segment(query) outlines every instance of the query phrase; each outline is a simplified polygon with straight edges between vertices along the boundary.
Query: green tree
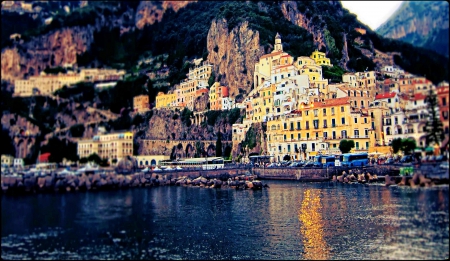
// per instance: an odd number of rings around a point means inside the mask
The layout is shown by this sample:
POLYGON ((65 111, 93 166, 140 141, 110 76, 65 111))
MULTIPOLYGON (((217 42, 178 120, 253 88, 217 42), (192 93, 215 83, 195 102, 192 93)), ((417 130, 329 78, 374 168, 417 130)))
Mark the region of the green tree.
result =
POLYGON ((438 104, 437 95, 430 88, 428 95, 425 100, 426 104, 427 102, 428 118, 425 128, 426 136, 426 142, 427 146, 433 143, 440 145, 440 143, 444 138, 444 134, 443 125, 439 118, 438 104))
POLYGON ((220 131, 219 131, 216 143, 216 155, 217 157, 221 157, 222 155, 222 135, 220 131))
POLYGON ((345 140, 345 139, 340 141, 339 148, 342 153, 346 153, 350 152, 351 149, 355 147, 355 144, 353 140, 345 140))
POLYGON ((400 138, 395 138, 397 139, 393 139, 391 143, 391 146, 393 150, 394 155, 395 154, 401 149, 402 145, 402 139, 400 138))
POLYGON ((416 141, 414 139, 410 138, 406 138, 401 140, 401 149, 404 153, 406 155, 412 154, 412 153, 416 147, 416 141))
POLYGON ((81 157, 83 158, 80 158, 79 162, 82 164, 84 164, 88 162, 88 158, 85 157, 81 157))
POLYGON ((89 155, 87 159, 90 162, 94 162, 99 165, 103 162, 99 155, 95 153, 94 153, 90 155, 89 155))

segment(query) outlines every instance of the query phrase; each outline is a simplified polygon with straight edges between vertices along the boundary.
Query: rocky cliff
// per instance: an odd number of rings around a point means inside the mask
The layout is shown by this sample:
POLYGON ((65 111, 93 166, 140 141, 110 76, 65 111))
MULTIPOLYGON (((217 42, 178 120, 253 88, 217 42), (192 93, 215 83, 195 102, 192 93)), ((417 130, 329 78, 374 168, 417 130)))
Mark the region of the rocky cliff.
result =
POLYGON ((207 36, 207 46, 208 54, 207 61, 212 64, 216 73, 216 77, 221 76, 221 83, 226 83, 230 88, 229 92, 231 97, 235 97, 239 92, 239 87, 247 92, 250 92, 253 81, 254 65, 264 53, 264 49, 259 44, 259 33, 250 29, 247 22, 243 22, 240 26, 229 31, 226 20, 214 20, 211 25, 210 29, 207 36))
POLYGON ((448 57, 449 53, 448 47, 449 39, 449 3, 446 1, 405 1, 399 8, 386 22, 376 29, 376 32, 385 37, 402 40, 411 44, 433 50, 445 55, 448 57))
POLYGON ((47 67, 51 67, 62 66, 66 64, 72 65, 77 63, 77 55, 84 53, 90 46, 93 42, 93 33, 95 28, 91 25, 86 27, 78 27, 64 28, 35 38, 31 41, 27 42, 22 45, 18 44, 12 48, 5 48, 1 54, 1 68, 2 80, 7 80, 12 81, 16 79, 21 79, 27 76, 37 75, 47 67))
POLYGON ((182 8, 188 4, 197 1, 162 1, 161 3, 157 2, 147 1, 141 1, 138 6, 135 18, 135 23, 137 28, 142 29, 146 25, 153 25, 156 21, 161 22, 162 19, 166 10, 170 8, 177 12, 181 8, 182 8))

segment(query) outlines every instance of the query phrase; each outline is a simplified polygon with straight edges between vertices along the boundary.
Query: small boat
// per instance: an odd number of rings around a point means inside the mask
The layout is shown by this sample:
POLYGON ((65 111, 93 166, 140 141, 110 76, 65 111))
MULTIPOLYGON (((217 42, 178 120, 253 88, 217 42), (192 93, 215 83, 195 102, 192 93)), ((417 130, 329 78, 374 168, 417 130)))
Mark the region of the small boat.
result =
POLYGON ((148 172, 151 170, 147 167, 142 170, 140 171, 144 172, 148 172))
POLYGON ((182 170, 183 168, 179 166, 178 167, 177 165, 176 170, 182 170))
POLYGON ((159 172, 163 170, 157 167, 156 166, 153 170, 155 172, 159 172))

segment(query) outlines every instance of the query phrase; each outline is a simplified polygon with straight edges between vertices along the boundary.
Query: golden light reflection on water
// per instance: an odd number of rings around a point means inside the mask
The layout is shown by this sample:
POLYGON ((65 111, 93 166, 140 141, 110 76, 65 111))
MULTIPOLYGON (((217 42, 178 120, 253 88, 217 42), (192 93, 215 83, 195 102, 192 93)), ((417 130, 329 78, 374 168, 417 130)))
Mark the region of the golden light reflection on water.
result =
POLYGON ((322 211, 322 205, 320 197, 320 191, 308 189, 304 193, 302 204, 298 212, 298 217, 301 224, 300 231, 302 235, 305 254, 304 254, 303 258, 313 260, 325 260, 329 258, 329 248, 324 238, 323 223, 321 211, 322 211))

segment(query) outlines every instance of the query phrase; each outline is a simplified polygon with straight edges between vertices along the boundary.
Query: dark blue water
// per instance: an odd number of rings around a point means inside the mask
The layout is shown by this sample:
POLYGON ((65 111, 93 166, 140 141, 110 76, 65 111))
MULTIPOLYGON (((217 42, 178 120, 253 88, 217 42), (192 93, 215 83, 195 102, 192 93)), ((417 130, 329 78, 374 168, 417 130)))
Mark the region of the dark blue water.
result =
POLYGON ((96 192, 81 192, 61 194, 41 194, 21 196, 2 196, 2 259, 229 259, 233 260, 244 259, 449 259, 449 185, 430 188, 390 187, 379 185, 320 183, 301 183, 290 181, 264 181, 271 187, 260 191, 224 189, 210 189, 194 187, 158 187, 96 192))

